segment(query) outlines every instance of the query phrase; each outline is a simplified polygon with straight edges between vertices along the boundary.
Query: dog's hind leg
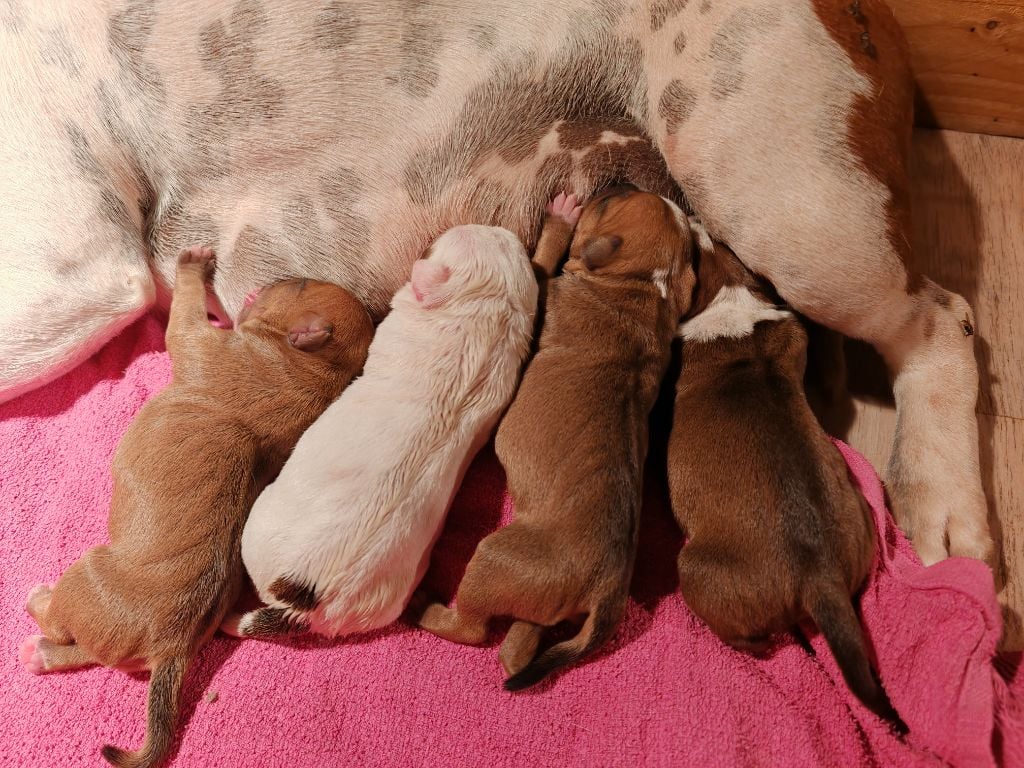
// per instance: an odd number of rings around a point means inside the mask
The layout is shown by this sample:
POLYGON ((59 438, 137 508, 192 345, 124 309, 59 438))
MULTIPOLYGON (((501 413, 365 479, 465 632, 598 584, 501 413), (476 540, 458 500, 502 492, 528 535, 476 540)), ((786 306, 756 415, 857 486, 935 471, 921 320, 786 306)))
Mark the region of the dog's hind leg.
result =
POLYGON ((428 606, 419 619, 419 626, 433 634, 456 643, 472 645, 480 645, 486 641, 488 633, 488 618, 461 612, 456 608, 450 608, 438 603, 428 606))
POLYGON ((34 674, 39 674, 72 669, 93 665, 97 663, 81 646, 74 644, 58 644, 40 635, 33 635, 25 639, 19 648, 19 659, 28 671, 34 674))
POLYGON ((523 669, 535 657, 544 630, 543 626, 524 621, 516 621, 511 626, 500 648, 499 658, 507 676, 511 677, 523 669))
MULTIPOLYGON (((0 403, 52 380, 79 364, 155 303, 156 286, 146 258, 144 231, 146 212, 155 205, 155 193, 140 166, 136 149, 128 146, 107 127, 92 96, 73 78, 53 78, 35 34, 5 38, 0 45, 0 70, 4 71, 0 116, 0 338, 0 403)), ((38 17, 63 11, 40 7, 38 17)))
POLYGON ((861 0, 854 15, 841 2, 798 0, 722 19, 707 57, 668 51, 647 57, 650 127, 672 172, 712 236, 728 244, 751 269, 768 278, 787 302, 816 323, 875 345, 893 373, 898 427, 886 479, 895 514, 926 564, 953 554, 990 560, 993 552, 980 476, 978 432, 975 410, 978 388, 973 316, 965 300, 908 269, 910 222, 907 162, 912 122, 912 83, 903 36, 890 11, 879 0, 861 0))

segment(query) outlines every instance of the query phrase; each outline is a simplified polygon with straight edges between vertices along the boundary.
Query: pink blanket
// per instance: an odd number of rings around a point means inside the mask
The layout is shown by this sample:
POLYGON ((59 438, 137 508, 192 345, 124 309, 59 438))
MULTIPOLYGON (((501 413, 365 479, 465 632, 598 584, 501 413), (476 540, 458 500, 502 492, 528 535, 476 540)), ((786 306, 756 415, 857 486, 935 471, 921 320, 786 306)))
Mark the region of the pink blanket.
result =
MULTIPOLYGON (((894 735, 851 696, 819 634, 810 637, 813 655, 791 639, 779 643, 768 658, 758 659, 726 648, 688 611, 678 594, 673 562, 680 543, 678 530, 653 487, 649 494, 629 613, 613 644, 593 659, 531 693, 504 693, 495 647, 470 648, 453 645, 403 624, 343 643, 306 639, 280 644, 218 638, 203 650, 189 677, 174 766, 569 766, 771 765, 882 766, 1023 764, 1024 758, 1024 676, 1017 658, 994 656, 1001 623, 990 578, 981 563, 953 559, 924 570, 885 510, 878 478, 858 453, 839 445, 875 511, 884 546, 862 600, 863 619, 888 693, 911 730, 906 740, 894 735)), ((111 456, 121 434, 142 403, 170 380, 160 321, 147 316, 75 371, 43 389, 0 407, 0 579, 3 689, 0 695, 0 766, 98 766, 104 742, 134 749, 144 737, 145 679, 100 668, 40 677, 27 673, 16 660, 21 638, 38 630, 22 606, 31 585, 52 581, 88 547, 105 540, 111 456)), ((501 468, 486 449, 467 476, 437 548, 428 582, 449 596, 478 540, 510 517, 501 468)))

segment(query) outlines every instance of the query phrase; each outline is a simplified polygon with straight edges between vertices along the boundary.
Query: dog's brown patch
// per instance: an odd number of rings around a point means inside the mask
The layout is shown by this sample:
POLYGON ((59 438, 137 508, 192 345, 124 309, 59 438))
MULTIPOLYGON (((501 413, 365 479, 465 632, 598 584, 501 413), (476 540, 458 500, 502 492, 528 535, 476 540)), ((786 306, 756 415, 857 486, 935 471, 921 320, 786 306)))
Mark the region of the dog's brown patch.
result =
POLYGON ((530 56, 521 53, 497 64, 493 75, 467 93, 453 129, 413 156, 404 171, 404 185, 412 201, 421 205, 432 205, 456 181, 470 176, 475 163, 496 152, 506 163, 515 164, 536 156, 540 142, 559 120, 587 123, 628 120, 634 107, 633 97, 642 78, 642 53, 638 41, 621 40, 611 47, 608 40, 582 40, 572 40, 550 60, 539 65, 530 56), (580 82, 588 86, 581 90, 580 82))
POLYGON ((671 199, 680 204, 682 197, 679 188, 670 173, 662 155, 647 137, 638 137, 623 143, 615 142, 597 145, 581 158, 579 168, 590 188, 599 189, 608 185, 631 183, 645 190, 671 199))
POLYGON ((437 17, 438 11, 428 3, 414 2, 407 4, 403 10, 402 30, 399 50, 400 58, 398 82, 404 91, 413 97, 424 98, 436 86, 440 78, 440 65, 438 55, 442 42, 442 30, 438 23, 437 17))
POLYGON ((280 577, 268 586, 269 592, 279 601, 301 611, 311 611, 315 609, 318 603, 315 586, 295 581, 287 577, 280 577))
POLYGON ((341 0, 334 0, 315 16, 313 24, 313 38, 319 48, 334 52, 344 48, 353 42, 361 26, 359 15, 353 7, 352 3, 341 0))
POLYGON ((778 15, 767 9, 744 8, 733 13, 716 33, 710 45, 709 54, 716 67, 711 84, 711 94, 713 98, 722 100, 741 90, 746 74, 744 56, 749 46, 757 36, 764 33, 779 22, 778 15))
POLYGON ((223 176, 230 172, 227 157, 219 149, 231 135, 257 122, 274 120, 283 114, 286 92, 282 83, 263 74, 257 66, 258 39, 270 22, 264 6, 254 0, 239 0, 232 11, 227 24, 218 19, 202 27, 199 36, 199 55, 203 67, 216 76, 221 83, 221 94, 211 102, 190 105, 186 111, 185 127, 189 143, 195 149, 198 163, 207 177, 223 176))
POLYGON ((675 133, 681 125, 688 120, 697 102, 697 93, 681 79, 674 79, 666 86, 659 100, 658 112, 660 117, 666 121, 667 130, 669 134, 675 133))
MULTIPOLYGON (((883 0, 858 0, 852 4, 830 0, 813 0, 815 11, 831 37, 842 47, 859 73, 871 82, 871 94, 858 95, 850 109, 847 136, 849 148, 865 170, 888 189, 890 196, 887 206, 887 227, 890 244, 906 266, 910 263, 910 204, 908 174, 908 159, 913 120, 913 80, 909 62, 909 52, 904 33, 883 0), (863 34, 870 27, 870 50, 865 48, 863 34)), ((922 284, 921 276, 911 271, 908 275, 907 293, 918 293, 922 284)))
POLYGON ((251 614, 245 632, 245 636, 258 639, 279 637, 283 635, 304 633, 308 631, 309 624, 291 615, 288 610, 277 608, 261 608, 251 614))
POLYGON ((107 28, 109 50, 119 64, 129 86, 142 98, 153 98, 162 103, 166 97, 166 87, 156 67, 146 59, 146 48, 155 23, 156 11, 153 3, 148 0, 131 0, 121 10, 110 17, 107 28))
POLYGON ((688 3, 688 0, 654 0, 651 6, 650 13, 650 26, 652 32, 658 32, 665 24, 668 19, 676 15, 684 9, 688 3))

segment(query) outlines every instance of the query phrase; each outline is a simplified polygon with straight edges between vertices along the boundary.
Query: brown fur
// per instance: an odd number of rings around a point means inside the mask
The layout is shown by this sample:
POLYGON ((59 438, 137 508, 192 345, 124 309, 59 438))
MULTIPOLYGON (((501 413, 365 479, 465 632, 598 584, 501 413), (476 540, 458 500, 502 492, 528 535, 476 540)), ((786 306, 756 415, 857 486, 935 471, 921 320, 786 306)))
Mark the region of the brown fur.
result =
MULTIPOLYGON (((516 398, 497 431, 496 448, 516 504, 516 521, 482 541, 466 570, 453 610, 436 603, 425 610, 420 626, 456 642, 483 643, 492 616, 511 616, 516 619, 500 651, 511 691, 534 684, 556 668, 574 662, 612 637, 624 611, 636 551, 642 472, 648 443, 647 420, 669 359, 671 338, 693 288, 689 233, 661 198, 629 188, 612 190, 592 200, 582 212, 563 274, 548 284, 546 314, 537 353, 527 369, 516 398), (544 627, 586 618, 577 637, 535 655, 544 627), (663 297, 651 278, 656 269, 667 272, 667 297, 663 297)), ((542 275, 551 275, 571 236, 567 226, 548 220, 535 261, 542 275)))
POLYGON ((170 748, 182 681, 191 658, 211 636, 238 595, 243 576, 239 546, 245 518, 259 491, 277 474, 300 435, 361 369, 374 331, 367 312, 347 291, 327 283, 291 281, 266 288, 243 314, 236 331, 218 331, 206 322, 203 278, 212 268, 212 250, 192 248, 181 255, 166 342, 173 362, 173 383, 145 405, 120 442, 113 464, 114 487, 109 520, 110 544, 93 548, 67 570, 52 591, 38 587, 28 605, 46 637, 38 643, 45 671, 94 663, 115 667, 151 669, 147 738, 142 750, 132 754, 107 745, 103 756, 117 766, 151 766, 162 762, 170 748))
MULTIPOLYGON (((877 714, 896 719, 884 693, 871 674, 864 639, 850 598, 865 582, 877 543, 868 505, 850 479, 846 463, 813 416, 803 390, 807 337, 799 320, 791 314, 783 319, 758 322, 749 336, 684 342, 667 462, 673 509, 689 540, 678 557, 680 588, 689 607, 729 645, 753 651, 764 647, 770 634, 788 629, 810 616, 825 636, 852 691, 877 714)), ((723 246, 700 255, 699 281, 709 286, 756 285, 755 280, 723 246)), ((754 287, 754 292, 767 295, 770 289, 754 287)))

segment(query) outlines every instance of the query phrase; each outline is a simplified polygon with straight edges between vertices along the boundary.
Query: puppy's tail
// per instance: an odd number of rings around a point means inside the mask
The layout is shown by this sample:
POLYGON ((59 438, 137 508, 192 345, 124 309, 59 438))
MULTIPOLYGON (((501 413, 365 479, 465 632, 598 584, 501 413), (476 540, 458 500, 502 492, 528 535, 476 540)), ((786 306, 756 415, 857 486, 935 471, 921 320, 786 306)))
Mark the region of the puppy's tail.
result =
POLYGON ((223 632, 232 636, 243 638, 269 639, 285 635, 302 634, 309 631, 309 623, 302 614, 291 608, 268 607, 264 606, 241 615, 233 614, 226 616, 220 627, 223 632))
POLYGON ((881 718, 891 722, 899 732, 906 733, 908 729, 891 704, 885 692, 874 676, 869 663, 862 629, 848 593, 838 584, 825 582, 812 587, 805 597, 807 610, 821 631, 835 658, 848 687, 865 706, 881 718))
POLYGON ((101 753, 103 758, 118 768, 152 768, 163 762, 171 747, 178 716, 180 694, 189 659, 182 657, 175 657, 158 663, 153 669, 149 687, 146 739, 141 751, 129 752, 111 745, 103 746, 101 753))
POLYGON ((511 691, 517 691, 535 685, 557 669, 575 663, 595 649, 607 642, 614 633, 625 606, 624 601, 619 599, 600 602, 588 615, 578 634, 569 640, 557 644, 544 651, 518 672, 504 681, 504 689, 511 691))

